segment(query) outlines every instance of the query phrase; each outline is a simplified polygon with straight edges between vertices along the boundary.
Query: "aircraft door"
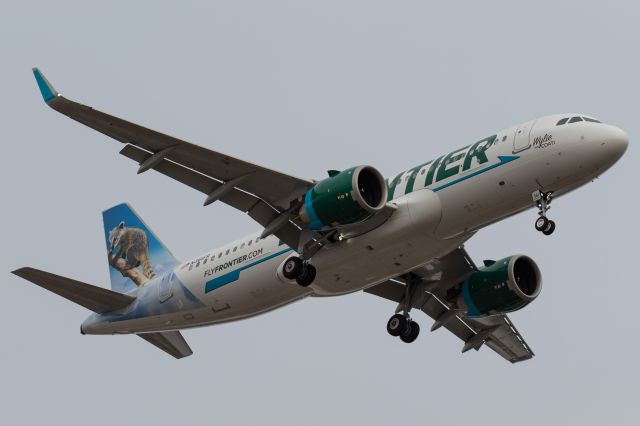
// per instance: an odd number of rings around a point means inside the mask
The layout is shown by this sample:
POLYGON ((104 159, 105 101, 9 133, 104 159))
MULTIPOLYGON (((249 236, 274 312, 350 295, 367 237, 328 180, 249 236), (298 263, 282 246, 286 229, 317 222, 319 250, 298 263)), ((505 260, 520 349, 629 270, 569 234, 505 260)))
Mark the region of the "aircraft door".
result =
POLYGON ((168 273, 163 276, 161 280, 158 284, 158 295, 159 303, 163 303, 172 297, 173 293, 172 292, 172 285, 174 274, 172 273, 168 273))
POLYGON ((514 154, 528 149, 531 145, 530 141, 530 137, 531 131, 534 125, 536 120, 531 120, 520 125, 515 133, 514 142, 513 152, 514 154))

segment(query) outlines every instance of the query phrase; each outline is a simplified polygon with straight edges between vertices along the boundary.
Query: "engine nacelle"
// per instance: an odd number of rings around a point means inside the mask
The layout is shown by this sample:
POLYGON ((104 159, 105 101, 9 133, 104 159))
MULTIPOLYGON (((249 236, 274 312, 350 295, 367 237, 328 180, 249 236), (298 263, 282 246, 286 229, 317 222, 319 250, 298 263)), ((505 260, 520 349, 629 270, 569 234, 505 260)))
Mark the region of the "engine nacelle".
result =
POLYGON ((541 289, 541 274, 539 268, 531 258, 521 255, 513 255, 481 268, 471 274, 468 279, 461 284, 461 291, 458 303, 466 308, 466 316, 471 317, 480 317, 507 313, 521 309, 537 297, 541 289))
POLYGON ((309 224, 310 229, 320 229, 326 226, 332 226, 349 224, 361 221, 382 209, 387 201, 387 185, 381 174, 374 168, 370 166, 359 166, 335 173, 328 178, 321 181, 306 193, 304 203, 300 210, 300 217, 304 222, 309 224))

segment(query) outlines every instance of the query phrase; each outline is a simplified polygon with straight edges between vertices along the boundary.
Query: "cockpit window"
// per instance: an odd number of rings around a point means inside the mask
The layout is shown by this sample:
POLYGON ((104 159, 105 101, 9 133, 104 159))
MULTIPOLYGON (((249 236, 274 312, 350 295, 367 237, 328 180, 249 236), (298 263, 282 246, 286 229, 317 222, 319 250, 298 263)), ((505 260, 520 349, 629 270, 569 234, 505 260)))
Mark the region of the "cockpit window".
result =
POLYGON ((556 125, 557 126, 563 125, 567 123, 574 123, 584 121, 596 123, 600 123, 602 122, 596 119, 584 116, 580 117, 581 116, 575 116, 573 117, 569 117, 563 118, 558 121, 556 125))

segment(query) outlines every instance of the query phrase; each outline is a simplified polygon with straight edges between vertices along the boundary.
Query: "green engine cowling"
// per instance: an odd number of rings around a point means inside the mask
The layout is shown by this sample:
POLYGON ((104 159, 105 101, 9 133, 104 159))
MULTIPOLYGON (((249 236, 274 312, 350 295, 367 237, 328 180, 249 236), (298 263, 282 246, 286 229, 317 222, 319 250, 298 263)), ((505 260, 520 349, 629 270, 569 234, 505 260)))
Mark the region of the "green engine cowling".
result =
POLYGON ((478 317, 502 314, 518 310, 524 307, 537 297, 541 289, 541 274, 539 268, 531 258, 521 255, 515 255, 500 260, 481 268, 471 274, 467 280, 462 283, 461 287, 460 304, 466 307, 468 317, 478 317))
POLYGON ((355 223, 363 220, 382 209, 387 201, 387 185, 381 174, 374 168, 370 166, 358 166, 339 172, 332 173, 330 177, 319 182, 305 194, 304 203, 300 210, 300 218, 309 225, 309 229, 320 229, 327 226, 334 226, 355 223))

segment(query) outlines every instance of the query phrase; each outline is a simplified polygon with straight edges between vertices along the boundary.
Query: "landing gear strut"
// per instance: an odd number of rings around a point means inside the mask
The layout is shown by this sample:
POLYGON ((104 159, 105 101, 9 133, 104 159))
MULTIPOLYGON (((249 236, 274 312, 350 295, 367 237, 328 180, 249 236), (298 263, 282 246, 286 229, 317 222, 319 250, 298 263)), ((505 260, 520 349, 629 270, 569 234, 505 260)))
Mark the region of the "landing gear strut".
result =
POLYGON ((390 318, 387 324, 387 331, 391 336, 398 337, 405 343, 410 343, 416 340, 420 332, 420 328, 418 324, 410 318, 409 313, 412 307, 412 300, 416 290, 419 280, 408 274, 406 281, 406 285, 405 294, 403 298, 400 302, 396 311, 397 313, 390 318))
POLYGON ((314 281, 316 274, 316 270, 314 266, 298 257, 294 256, 286 260, 282 267, 282 274, 288 279, 295 279, 298 284, 303 287, 307 287, 314 281))
POLYGON ((541 232, 545 235, 551 235, 555 231, 556 225, 554 221, 548 219, 546 215, 551 203, 553 196, 553 192, 544 192, 537 190, 531 194, 535 204, 539 211, 539 216, 535 222, 535 229, 541 232))

